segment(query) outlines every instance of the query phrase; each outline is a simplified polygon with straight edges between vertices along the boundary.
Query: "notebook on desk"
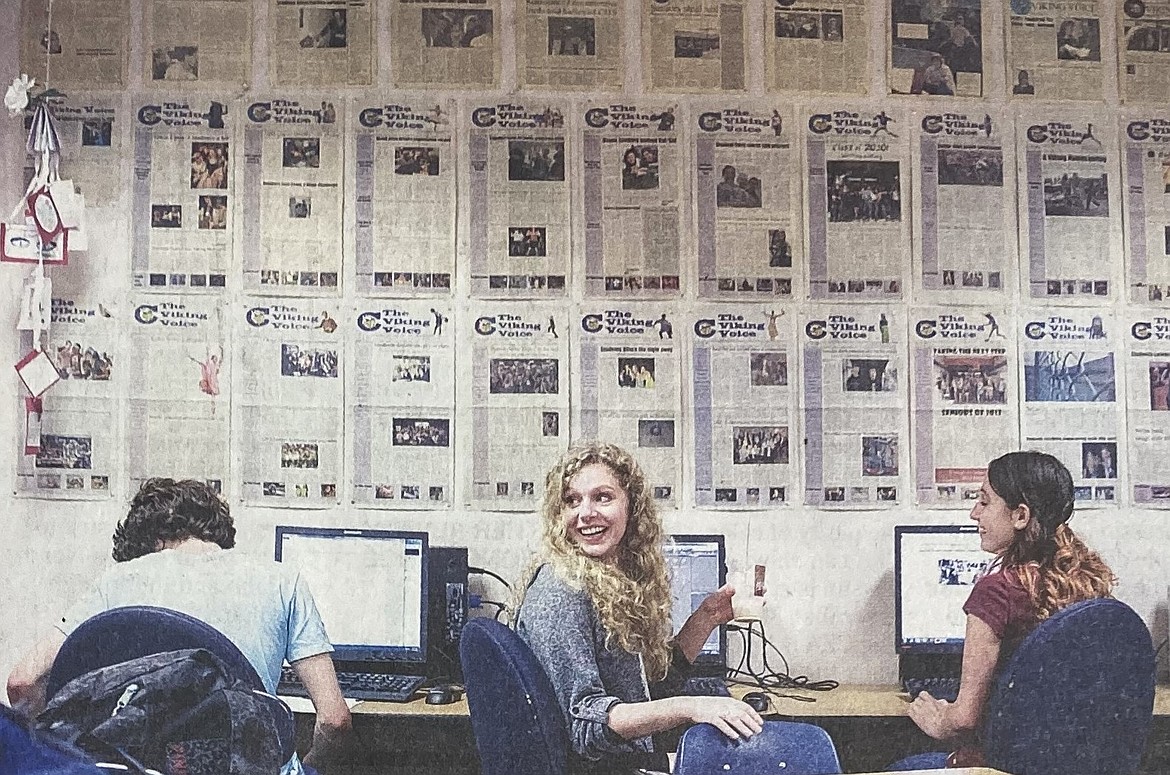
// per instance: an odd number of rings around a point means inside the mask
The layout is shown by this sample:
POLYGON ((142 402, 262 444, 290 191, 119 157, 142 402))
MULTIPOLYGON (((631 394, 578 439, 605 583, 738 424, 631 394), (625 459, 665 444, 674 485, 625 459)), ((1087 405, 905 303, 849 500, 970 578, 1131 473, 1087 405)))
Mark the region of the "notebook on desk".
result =
MULTIPOLYGON (((678 631, 686 620, 708 595, 720 588, 726 581, 727 570, 724 535, 684 535, 671 535, 664 549, 671 580, 672 618, 674 633, 678 631)), ((693 663, 692 678, 683 683, 682 693, 692 695, 729 695, 726 685, 727 640, 726 628, 722 626, 710 634, 693 663)))
MULTIPOLYGON (((333 658, 343 695, 348 699, 404 702, 412 698, 425 676, 427 648, 427 595, 428 535, 423 532, 283 526, 276 526, 275 560, 296 563, 308 584, 334 647, 333 658)), ((307 696, 292 670, 286 667, 277 693, 293 696, 307 696)))

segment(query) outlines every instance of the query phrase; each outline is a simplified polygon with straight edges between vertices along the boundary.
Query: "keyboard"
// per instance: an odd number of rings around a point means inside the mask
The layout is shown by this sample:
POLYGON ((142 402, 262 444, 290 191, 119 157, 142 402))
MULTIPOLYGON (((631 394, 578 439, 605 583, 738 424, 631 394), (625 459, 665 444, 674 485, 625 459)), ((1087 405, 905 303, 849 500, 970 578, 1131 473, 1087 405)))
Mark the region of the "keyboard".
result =
POLYGON ((907 678, 903 680, 903 687, 912 699, 917 697, 920 692, 925 691, 935 698, 954 702, 957 698, 959 690, 959 677, 931 677, 929 678, 907 678))
POLYGON ((730 692, 723 678, 699 676, 686 679, 683 684, 681 694, 687 696, 730 696, 730 692))
MULTIPOLYGON (((348 699, 393 702, 408 702, 425 679, 421 676, 380 673, 338 671, 337 676, 343 696, 348 699)), ((277 694, 291 696, 308 697, 308 692, 290 667, 283 668, 277 694)))

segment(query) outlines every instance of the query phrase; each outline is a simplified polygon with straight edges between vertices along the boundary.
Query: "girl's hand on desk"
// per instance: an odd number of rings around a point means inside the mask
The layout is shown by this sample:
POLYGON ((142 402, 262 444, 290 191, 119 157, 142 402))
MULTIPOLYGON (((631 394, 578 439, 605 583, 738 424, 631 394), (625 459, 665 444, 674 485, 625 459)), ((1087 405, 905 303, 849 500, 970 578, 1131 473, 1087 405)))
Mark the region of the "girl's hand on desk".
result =
POLYGON ((949 737, 946 716, 951 704, 944 700, 935 698, 925 691, 921 691, 908 708, 908 715, 924 733, 935 739, 945 739, 949 737))
POLYGON ((699 696, 680 698, 690 703, 689 714, 691 722, 711 724, 732 740, 747 739, 763 730, 763 719, 753 708, 741 701, 730 697, 699 696))

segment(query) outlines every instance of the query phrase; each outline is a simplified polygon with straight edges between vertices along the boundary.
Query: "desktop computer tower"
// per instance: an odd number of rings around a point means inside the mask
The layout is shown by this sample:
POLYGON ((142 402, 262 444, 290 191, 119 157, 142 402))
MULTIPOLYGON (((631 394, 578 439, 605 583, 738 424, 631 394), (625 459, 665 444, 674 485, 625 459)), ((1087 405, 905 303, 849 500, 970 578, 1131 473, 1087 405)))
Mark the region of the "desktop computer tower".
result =
POLYGON ((427 676, 432 679, 458 682, 462 680, 459 652, 460 635, 468 616, 468 549, 464 547, 447 547, 431 546, 429 550, 428 589, 427 676))

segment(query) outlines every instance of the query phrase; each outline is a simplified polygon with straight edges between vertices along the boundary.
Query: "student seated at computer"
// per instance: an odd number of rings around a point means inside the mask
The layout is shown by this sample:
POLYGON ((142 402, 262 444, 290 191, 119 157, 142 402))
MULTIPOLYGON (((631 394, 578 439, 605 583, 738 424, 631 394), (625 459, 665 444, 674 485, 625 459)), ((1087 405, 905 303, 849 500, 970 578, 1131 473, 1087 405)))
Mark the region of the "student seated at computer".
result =
POLYGON ((666 756, 654 754, 651 735, 691 722, 713 724, 730 738, 746 738, 761 731, 763 722, 756 710, 731 697, 691 696, 651 700, 648 685, 665 678, 672 666, 686 669, 716 627, 731 620, 734 589, 727 585, 706 598, 671 641, 670 590, 663 549, 663 527, 640 466, 630 454, 611 444, 592 442, 572 447, 547 475, 542 514, 542 548, 523 584, 516 628, 548 674, 565 717, 573 752, 572 772, 629 772, 639 768, 666 770, 666 756))
MULTIPOLYGON (((1071 473, 1056 458, 1043 452, 1011 452, 992 461, 970 518, 978 524, 981 548, 996 555, 990 571, 975 583, 964 607, 967 617, 959 695, 953 704, 921 692, 909 707, 909 716, 925 733, 938 740, 959 742, 962 746, 952 757, 952 762, 973 767, 983 756, 974 735, 980 724, 995 675, 1028 633, 1044 620, 1071 603, 1110 596, 1115 577, 1105 562, 1076 536, 1067 523, 1073 512, 1074 491, 1071 473)), ((913 763, 919 769, 930 763, 919 760, 913 763)))
POLYGON ((8 699, 31 717, 45 707, 45 687, 51 667, 66 637, 80 624, 98 613, 118 607, 144 605, 174 609, 206 622, 229 638, 252 663, 268 691, 274 694, 284 660, 288 660, 308 690, 317 714, 313 740, 305 764, 325 761, 351 727, 350 715, 338 685, 330 655, 332 648, 308 586, 297 571, 273 562, 258 560, 234 550, 235 528, 227 503, 206 484, 191 480, 149 479, 134 497, 127 515, 116 527, 113 536, 113 558, 118 563, 99 578, 95 586, 64 614, 55 627, 22 658, 8 678, 8 699))

